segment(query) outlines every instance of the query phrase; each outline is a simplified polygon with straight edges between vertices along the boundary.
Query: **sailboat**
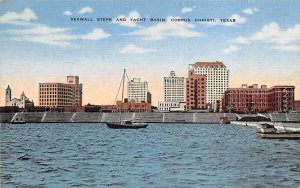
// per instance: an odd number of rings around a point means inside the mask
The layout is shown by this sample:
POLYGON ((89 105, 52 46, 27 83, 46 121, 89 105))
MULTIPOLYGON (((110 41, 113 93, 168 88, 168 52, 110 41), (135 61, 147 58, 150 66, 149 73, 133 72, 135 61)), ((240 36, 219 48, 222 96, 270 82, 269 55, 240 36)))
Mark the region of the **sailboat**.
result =
MULTIPOLYGON (((120 117, 120 121, 116 122, 106 122, 106 123, 109 128, 116 129, 133 129, 146 128, 148 125, 148 123, 140 122, 134 122, 131 120, 121 120, 121 113, 120 117)), ((123 104, 124 89, 125 75, 128 79, 127 73, 126 75, 126 70, 124 68, 124 71, 120 85, 119 89, 120 91, 121 83, 122 85, 122 102, 123 104)), ((119 93, 119 91, 117 92, 119 93)), ((118 94, 117 95, 118 97, 118 94)), ((116 100, 115 101, 116 103, 116 100)))

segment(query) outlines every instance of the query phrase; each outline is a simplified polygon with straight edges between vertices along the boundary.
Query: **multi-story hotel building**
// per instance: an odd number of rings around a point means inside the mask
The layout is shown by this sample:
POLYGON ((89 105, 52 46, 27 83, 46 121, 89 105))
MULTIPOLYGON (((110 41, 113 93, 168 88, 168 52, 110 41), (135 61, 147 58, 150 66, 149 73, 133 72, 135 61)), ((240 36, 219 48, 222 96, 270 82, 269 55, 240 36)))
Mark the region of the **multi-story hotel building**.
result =
POLYGON ((186 80, 186 110, 195 110, 204 109, 206 108, 206 104, 205 100, 206 96, 206 76, 204 75, 196 75, 194 71, 192 69, 190 72, 189 70, 189 75, 187 79, 186 80))
POLYGON ((132 100, 136 102, 147 102, 148 84, 146 81, 142 82, 141 82, 140 78, 133 78, 130 82, 129 80, 127 87, 128 101, 132 101, 132 100))
POLYGON ((167 102, 183 102, 184 100, 184 77, 177 77, 174 71, 171 71, 169 76, 168 77, 164 77, 164 101, 167 102))
POLYGON ((224 93, 227 89, 229 86, 229 69, 221 62, 215 61, 217 62, 199 62, 192 64, 189 65, 189 71, 193 71, 197 75, 205 75, 206 77, 206 98, 205 100, 208 106, 214 107, 217 101, 217 100, 221 100, 224 93))
POLYGON ((67 76, 67 83, 39 83, 39 105, 45 107, 57 107, 76 106, 82 106, 82 86, 81 82, 79 85, 79 77, 77 76, 67 76))
POLYGON ((169 76, 168 77, 164 77, 164 101, 158 103, 158 109, 161 111, 170 111, 170 108, 178 108, 180 107, 180 103, 183 103, 185 99, 184 98, 184 77, 177 77, 174 71, 171 71, 169 76))
POLYGON ((241 88, 229 88, 225 93, 222 99, 221 104, 221 110, 225 112, 231 111, 238 112, 245 112, 247 113, 252 112, 256 113, 257 112, 286 112, 294 110, 294 92, 295 86, 276 86, 269 88, 265 85, 263 85, 259 88, 257 84, 252 85, 247 87, 244 83, 241 88))

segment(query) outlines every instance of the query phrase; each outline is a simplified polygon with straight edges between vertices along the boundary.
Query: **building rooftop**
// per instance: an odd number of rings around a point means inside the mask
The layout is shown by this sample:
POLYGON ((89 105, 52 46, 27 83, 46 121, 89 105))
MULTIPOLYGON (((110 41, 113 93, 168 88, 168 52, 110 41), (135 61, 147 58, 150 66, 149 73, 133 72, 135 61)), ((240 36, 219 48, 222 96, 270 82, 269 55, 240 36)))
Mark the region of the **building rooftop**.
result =
POLYGON ((271 87, 274 88, 280 88, 284 87, 295 88, 295 86, 291 85, 278 85, 271 87))
POLYGON ((176 77, 175 71, 171 71, 169 77, 176 77))
POLYGON ((196 66, 209 66, 213 67, 222 66, 226 66, 221 62, 217 61, 215 62, 197 62, 193 64, 196 66))
POLYGON ((261 89, 259 90, 263 89, 268 90, 272 88, 295 88, 295 86, 289 85, 279 85, 273 86, 270 88, 267 87, 267 85, 261 85, 261 87, 258 87, 258 84, 255 84, 247 86, 247 84, 242 84, 242 87, 238 88, 239 87, 232 88, 228 88, 228 90, 234 90, 247 89, 251 90, 252 89, 261 89))

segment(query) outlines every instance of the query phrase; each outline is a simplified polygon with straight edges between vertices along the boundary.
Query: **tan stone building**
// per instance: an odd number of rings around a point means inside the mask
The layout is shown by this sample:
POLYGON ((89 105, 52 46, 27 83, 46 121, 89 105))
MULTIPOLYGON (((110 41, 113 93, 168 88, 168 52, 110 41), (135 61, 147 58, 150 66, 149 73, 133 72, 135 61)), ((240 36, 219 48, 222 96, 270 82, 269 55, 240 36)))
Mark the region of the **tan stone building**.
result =
POLYGON ((79 77, 77 76, 67 76, 67 83, 39 83, 39 106, 48 107, 57 107, 76 106, 82 106, 82 86, 81 82, 79 85, 79 77))

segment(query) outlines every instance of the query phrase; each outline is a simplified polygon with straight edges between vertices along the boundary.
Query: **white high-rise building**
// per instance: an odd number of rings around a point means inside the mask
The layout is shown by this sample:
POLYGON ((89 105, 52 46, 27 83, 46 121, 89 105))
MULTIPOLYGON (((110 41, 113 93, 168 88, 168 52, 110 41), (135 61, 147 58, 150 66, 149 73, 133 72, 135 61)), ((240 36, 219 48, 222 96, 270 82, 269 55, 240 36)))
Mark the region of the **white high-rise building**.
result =
POLYGON ((129 101, 134 100, 136 102, 143 102, 141 101, 147 102, 147 101, 148 83, 146 81, 142 82, 141 82, 140 78, 134 78, 129 82, 128 83, 127 87, 128 99, 129 101))
POLYGON ((184 106, 185 105, 180 105, 180 103, 184 103, 185 99, 184 90, 184 85, 185 81, 184 77, 177 77, 174 71, 171 71, 169 76, 168 77, 164 77, 164 101, 158 103, 158 109, 161 111, 170 111, 172 108, 177 110, 180 107, 182 107, 183 109, 179 109, 184 111, 184 106))
POLYGON ((215 61, 217 62, 198 62, 194 64, 190 64, 189 66, 189 70, 193 70, 194 71, 196 75, 206 75, 206 103, 212 107, 213 109, 216 104, 216 100, 221 100, 224 93, 228 88, 229 86, 229 69, 221 62, 215 61))
POLYGON ((184 77, 178 77, 176 76, 174 71, 171 71, 169 76, 168 77, 164 77, 164 101, 167 102, 183 102, 184 100, 184 77))

